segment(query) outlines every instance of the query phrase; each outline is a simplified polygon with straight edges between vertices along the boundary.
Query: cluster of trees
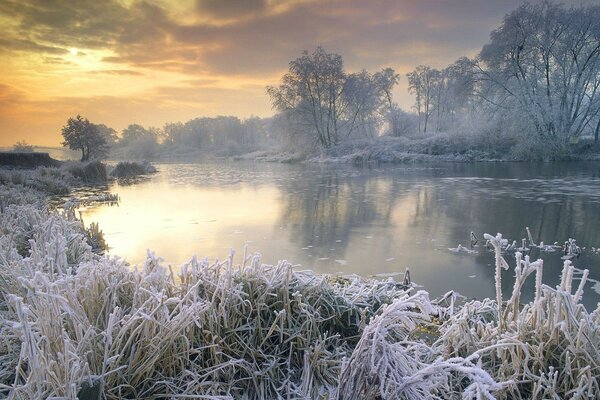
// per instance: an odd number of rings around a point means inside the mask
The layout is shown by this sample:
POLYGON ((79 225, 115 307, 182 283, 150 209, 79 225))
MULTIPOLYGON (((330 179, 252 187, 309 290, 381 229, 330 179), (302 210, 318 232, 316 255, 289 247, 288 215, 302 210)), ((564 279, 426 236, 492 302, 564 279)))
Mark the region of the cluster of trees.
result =
MULTIPOLYGON (((322 47, 318 47, 311 55, 306 51, 298 58, 290 62, 289 70, 281 79, 280 86, 269 86, 267 90, 274 108, 291 122, 290 127, 296 133, 310 136, 315 142, 326 148, 339 144, 341 139, 357 135, 373 135, 377 133, 385 116, 391 116, 394 106, 391 93, 394 86, 398 83, 399 77, 391 67, 372 74, 364 70, 357 73, 348 73, 344 70, 342 58, 339 54, 327 53, 322 47)), ((393 118, 390 123, 394 126, 393 118)))
POLYGON ((472 62, 467 58, 462 58, 442 70, 423 65, 418 66, 415 70, 407 74, 409 93, 415 95, 415 107, 418 117, 418 132, 427 132, 431 127, 430 121, 434 122, 434 129, 438 131, 447 130, 455 121, 455 115, 470 111, 473 106, 472 98, 474 91, 474 83, 472 71, 472 62))
POLYGON ((105 158, 112 151, 119 157, 142 159, 152 159, 160 155, 164 151, 172 151, 176 155, 180 153, 209 152, 216 154, 231 155, 251 151, 271 140, 272 120, 253 117, 243 120, 236 117, 226 116, 195 118, 184 123, 178 122, 165 124, 164 128, 150 127, 146 128, 138 124, 132 124, 127 127, 118 135, 115 130, 103 124, 95 124, 77 114, 75 118, 69 118, 66 125, 61 129, 64 140, 63 145, 82 152, 81 161, 105 158))
POLYGON ((190 120, 185 123, 169 123, 164 126, 164 143, 171 145, 178 145, 188 147, 210 149, 215 149, 231 147, 237 147, 251 149, 264 141, 269 137, 265 127, 266 120, 255 117, 251 117, 245 120, 240 120, 239 118, 231 116, 220 116, 211 118, 207 117, 197 118, 190 120))
POLYGON ((387 134, 398 136, 410 133, 437 131, 450 132, 469 129, 489 135, 489 131, 473 125, 473 121, 485 126, 494 125, 499 135, 512 136, 535 147, 542 145, 561 151, 584 135, 591 135, 598 141, 600 133, 600 5, 571 8, 545 1, 537 4, 526 3, 507 15, 499 28, 491 33, 490 42, 472 59, 463 57, 441 70, 422 64, 406 75, 409 93, 415 96, 414 114, 401 110, 394 102, 391 94, 400 77, 390 68, 372 74, 364 70, 357 73, 346 73, 341 55, 328 53, 320 46, 311 54, 305 51, 300 57, 290 62, 289 69, 278 85, 266 88, 280 121, 285 121, 290 134, 309 137, 322 148, 329 148, 348 138, 387 134))
POLYGON ((524 4, 506 16, 501 26, 492 32, 490 41, 474 59, 462 58, 442 71, 421 65, 407 75, 410 93, 415 95, 415 109, 419 118, 419 130, 426 132, 433 121, 435 131, 447 130, 460 120, 454 117, 471 113, 484 114, 499 121, 505 130, 514 125, 529 138, 551 146, 563 147, 587 134, 594 135, 597 142, 600 131, 600 6, 568 8, 549 2, 536 4, 524 4))

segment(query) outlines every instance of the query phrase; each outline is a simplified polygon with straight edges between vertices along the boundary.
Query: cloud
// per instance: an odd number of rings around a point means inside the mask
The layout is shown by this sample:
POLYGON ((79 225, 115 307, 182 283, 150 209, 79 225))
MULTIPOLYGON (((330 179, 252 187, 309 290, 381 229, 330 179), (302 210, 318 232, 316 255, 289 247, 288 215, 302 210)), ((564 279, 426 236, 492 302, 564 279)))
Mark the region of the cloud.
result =
POLYGON ((87 71, 89 74, 100 75, 104 74, 109 75, 120 75, 139 76, 143 76, 145 75, 141 72, 135 70, 119 69, 114 69, 110 70, 99 70, 87 71))
POLYGON ((235 18, 246 17, 250 15, 264 11, 266 8, 267 4, 266 0, 230 0, 226 1, 220 0, 196 0, 196 11, 199 13, 205 13, 212 17, 228 19, 231 18, 235 18))

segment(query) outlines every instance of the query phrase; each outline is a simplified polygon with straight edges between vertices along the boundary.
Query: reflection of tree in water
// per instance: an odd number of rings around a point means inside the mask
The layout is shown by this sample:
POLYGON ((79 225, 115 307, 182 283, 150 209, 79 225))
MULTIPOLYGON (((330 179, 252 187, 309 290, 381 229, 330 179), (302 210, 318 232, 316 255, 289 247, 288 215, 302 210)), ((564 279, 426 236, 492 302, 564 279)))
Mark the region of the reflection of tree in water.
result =
MULTIPOLYGON (((313 246, 313 254, 328 256, 330 248, 345 249, 351 241, 351 237, 359 232, 366 234, 371 230, 377 233, 383 232, 389 236, 384 238, 378 237, 377 249, 389 254, 410 243, 414 243, 413 238, 407 237, 406 228, 416 237, 433 238, 440 234, 447 224, 444 208, 440 207, 446 197, 445 193, 435 186, 425 183, 429 178, 385 172, 378 170, 355 175, 333 171, 307 176, 287 182, 282 188, 283 206, 278 225, 289 227, 292 233, 292 241, 302 246, 313 246)), ((382 254, 374 254, 375 260, 385 256, 382 254)), ((409 247, 401 249, 403 251, 410 251, 409 247)))
MULTIPOLYGON (((445 249, 459 244, 468 245, 470 231, 475 232, 484 246, 482 234, 501 232, 508 238, 519 241, 526 236, 525 227, 529 226, 536 242, 561 243, 574 236, 580 244, 588 247, 600 245, 600 199, 587 194, 598 185, 592 180, 583 187, 580 180, 570 184, 568 177, 581 173, 575 169, 563 171, 520 164, 507 166, 450 164, 447 168, 407 170, 402 168, 351 173, 347 171, 319 170, 281 182, 282 210, 278 223, 292 233, 290 241, 301 247, 312 246, 310 253, 317 257, 330 257, 332 248, 336 248, 336 256, 346 254, 350 263, 368 262, 373 269, 386 269, 382 265, 387 257, 394 255, 397 268, 428 266, 428 270, 438 269, 437 276, 430 279, 448 279, 461 284, 457 276, 449 276, 447 271, 458 271, 450 263, 464 262, 463 268, 477 264, 477 276, 490 283, 490 293, 493 293, 493 254, 480 247, 478 256, 453 256, 445 249), (371 241, 364 238, 372 233, 376 237, 371 241), (539 183, 544 176, 550 178, 547 183, 539 183), (360 246, 350 252, 350 246, 360 246), (368 256, 359 253, 364 250, 368 256)), ((544 283, 553 286, 557 283, 563 263, 560 252, 539 254, 535 251, 531 257, 545 259, 544 283)), ((600 279, 600 272, 591 267, 598 264, 598 255, 584 255, 575 262, 576 267, 589 268, 592 279, 600 279)), ((514 254, 506 256, 512 269, 503 273, 503 289, 507 295, 513 286, 514 254)), ((470 280, 465 273, 463 286, 468 290, 470 280)))
POLYGON ((397 200, 395 196, 390 195, 395 191, 395 184, 388 179, 381 177, 368 179, 364 177, 350 177, 332 171, 321 174, 318 178, 299 179, 287 182, 282 189, 284 207, 280 218, 279 225, 291 227, 294 242, 307 246, 315 246, 315 253, 327 253, 330 247, 343 248, 348 244, 352 229, 377 222, 386 226, 390 224, 390 215, 397 200))

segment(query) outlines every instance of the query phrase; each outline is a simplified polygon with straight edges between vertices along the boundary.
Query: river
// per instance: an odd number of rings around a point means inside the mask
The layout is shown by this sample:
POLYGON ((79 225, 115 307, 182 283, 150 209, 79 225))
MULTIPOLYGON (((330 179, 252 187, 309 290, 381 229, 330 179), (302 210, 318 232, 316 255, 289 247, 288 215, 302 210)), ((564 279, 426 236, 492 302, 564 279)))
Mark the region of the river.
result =
MULTIPOLYGON (((467 163, 411 164, 359 168, 350 166, 254 163, 157 164, 158 174, 133 184, 114 182, 108 190, 121 196, 119 206, 101 206, 85 209, 82 214, 85 222, 98 222, 111 249, 110 253, 123 257, 133 264, 143 265, 147 249, 151 249, 175 268, 193 256, 224 259, 233 247, 239 263, 245 244, 250 253, 260 252, 264 263, 276 263, 282 258, 302 269, 312 269, 319 272, 375 276, 385 279, 410 268, 412 279, 435 296, 454 290, 469 298, 494 297, 493 253, 486 249, 482 233, 501 233, 512 241, 528 237, 525 228, 529 227, 535 242, 562 243, 569 238, 576 238, 579 245, 585 248, 581 256, 572 261, 577 269, 590 269, 591 281, 585 286, 584 304, 591 311, 600 300, 600 254, 592 252, 592 247, 600 247, 600 163, 589 162, 538 164, 514 163, 467 163), (480 240, 471 253, 449 251, 460 245, 470 248, 470 231, 480 240)), ((562 267, 562 250, 541 254, 535 248, 530 257, 544 259, 544 283, 555 287, 562 267)), ((514 255, 506 254, 512 269, 503 272, 502 290, 508 295, 513 285, 514 255)), ((533 277, 521 300, 532 299, 533 277)))

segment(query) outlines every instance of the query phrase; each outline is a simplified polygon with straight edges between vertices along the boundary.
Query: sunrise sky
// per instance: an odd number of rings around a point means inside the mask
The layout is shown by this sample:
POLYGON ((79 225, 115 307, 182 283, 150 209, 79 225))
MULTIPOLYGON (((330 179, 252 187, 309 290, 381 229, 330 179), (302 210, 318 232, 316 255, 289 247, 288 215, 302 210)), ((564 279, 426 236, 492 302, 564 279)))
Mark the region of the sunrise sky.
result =
POLYGON ((103 123, 119 131, 132 122, 147 126, 161 126, 170 121, 184 121, 200 116, 235 115, 243 118, 255 115, 263 117, 273 115, 264 86, 277 83, 291 61, 305 49, 311 51, 318 45, 343 56, 347 70, 393 68, 403 76, 396 92, 396 100, 403 108, 409 109, 413 100, 406 92, 405 74, 420 63, 442 68, 462 55, 475 55, 488 40, 490 31, 500 25, 503 15, 519 5, 520 0, 409 0, 369 1, 199 0, 172 1, 164 0, 83 0, 79 1, 19 0, 1 0, 0 5, 0 58, 0 146, 9 146, 20 140, 39 145, 57 145, 61 142, 60 129, 68 118, 79 113, 95 123, 103 123))

